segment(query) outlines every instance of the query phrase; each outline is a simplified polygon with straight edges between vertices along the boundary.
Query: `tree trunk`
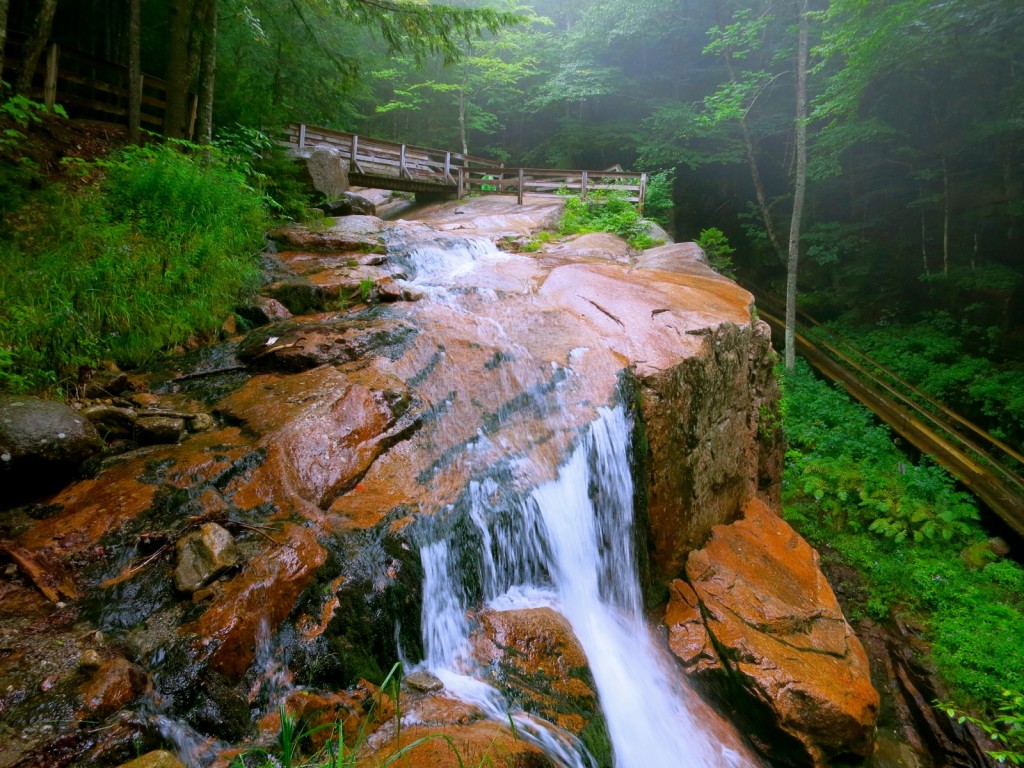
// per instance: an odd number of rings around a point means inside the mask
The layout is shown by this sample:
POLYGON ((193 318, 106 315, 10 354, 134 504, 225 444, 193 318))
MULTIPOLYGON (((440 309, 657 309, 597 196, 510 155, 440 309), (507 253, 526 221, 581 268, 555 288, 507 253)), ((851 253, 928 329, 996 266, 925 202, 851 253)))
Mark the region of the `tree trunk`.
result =
POLYGON ((785 340, 785 368, 791 371, 795 366, 795 339, 797 284, 800 233, 806 187, 807 138, 806 134, 807 114, 807 87, 808 33, 807 0, 798 0, 799 20, 796 98, 796 162, 793 207, 790 229, 787 273, 785 340))
MULTIPOLYGON (((753 140, 745 116, 741 116, 739 121, 745 149, 759 211, 762 217, 766 233, 770 243, 781 260, 784 256, 785 251, 777 234, 768 204, 759 168, 753 140)), ((727 53, 724 58, 730 80, 734 83, 738 82, 734 64, 731 56, 727 53)))
POLYGON ((199 94, 199 110, 197 143, 205 145, 210 144, 212 140, 212 127, 213 105, 216 65, 217 7, 217 0, 208 0, 201 47, 201 76, 199 94))
POLYGON ((3 89, 2 82, 3 84, 4 55, 7 33, 7 23, 9 7, 9 0, 0 0, 0 93, 3 89))
POLYGON ((458 106, 458 119, 462 152, 464 155, 468 155, 468 147, 466 125, 466 98, 464 92, 460 92, 458 106))
POLYGON ((141 109, 143 80, 141 69, 141 50, 140 46, 141 26, 140 0, 128 0, 129 10, 128 47, 128 143, 138 145, 141 141, 141 109))
POLYGON ((57 5, 57 0, 40 0, 41 4, 36 17, 33 31, 26 44, 21 68, 19 72, 15 86, 15 91, 19 94, 28 95, 39 60, 49 38, 57 5))
POLYGON ((950 243, 949 245, 950 233, 950 206, 949 179, 947 158, 943 154, 942 162, 943 202, 943 275, 948 276, 949 269, 950 243))
POLYGON ((188 69, 190 30, 193 12, 193 0, 170 0, 169 48, 166 78, 167 82, 166 107, 164 122, 164 135, 173 138, 186 138, 189 115, 188 103, 189 75, 188 69))

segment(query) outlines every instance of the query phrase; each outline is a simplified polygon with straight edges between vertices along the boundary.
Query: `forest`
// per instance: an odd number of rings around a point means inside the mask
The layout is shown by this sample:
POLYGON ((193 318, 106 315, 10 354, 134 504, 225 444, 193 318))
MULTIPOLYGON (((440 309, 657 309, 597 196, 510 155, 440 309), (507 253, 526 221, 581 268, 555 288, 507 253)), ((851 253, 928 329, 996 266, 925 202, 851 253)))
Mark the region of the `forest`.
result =
MULTIPOLYGON (((759 296, 796 296, 798 307, 899 375, 1018 450, 1024 440, 1024 3, 1008 0, 474 0, 442 5, 403 0, 0 0, 1 135, 0 236, 9 264, 42 264, 37 247, 104 254, 97 228, 136 218, 152 229, 123 236, 136 242, 180 237, 181 253, 202 255, 180 269, 180 286, 145 307, 162 324, 150 339, 123 334, 105 299, 88 310, 109 315, 104 333, 84 332, 65 323, 93 284, 118 284, 126 295, 162 257, 154 247, 134 275, 96 257, 89 273, 34 308, 0 310, 0 392, 53 390, 63 374, 32 361, 44 336, 64 363, 78 366, 108 354, 135 365, 198 331, 217 333, 211 318, 256 281, 251 263, 225 275, 212 304, 188 291, 219 253, 254 249, 270 216, 301 217, 305 205, 281 179, 284 166, 271 147, 290 121, 493 158, 514 167, 645 170, 651 179, 647 211, 679 241, 700 239, 720 269, 759 296), (209 179, 187 181, 208 220, 205 240, 188 239, 138 201, 160 199, 160 184, 142 176, 164 166, 186 186, 180 153, 151 144, 114 160, 77 166, 78 203, 48 202, 39 224, 19 208, 41 186, 42 170, 21 157, 21 141, 38 117, 23 59, 40 54, 47 39, 168 80, 166 134, 194 149, 208 146, 209 179), (260 204, 236 195, 239 184, 260 190, 260 204)), ((801 365, 786 373, 786 515, 838 568, 852 567, 864 582, 852 602, 856 614, 872 620, 921 615, 936 663, 950 690, 949 713, 975 722, 1008 747, 1002 759, 1024 763, 1024 662, 1012 639, 1021 635, 1021 571, 1012 558, 973 563, 960 555, 987 535, 975 502, 925 458, 896 449, 891 435, 801 365)), ((11 267, 0 282, 13 295, 20 277, 11 267)), ((139 135, 140 125, 127 109, 130 132, 139 135)))

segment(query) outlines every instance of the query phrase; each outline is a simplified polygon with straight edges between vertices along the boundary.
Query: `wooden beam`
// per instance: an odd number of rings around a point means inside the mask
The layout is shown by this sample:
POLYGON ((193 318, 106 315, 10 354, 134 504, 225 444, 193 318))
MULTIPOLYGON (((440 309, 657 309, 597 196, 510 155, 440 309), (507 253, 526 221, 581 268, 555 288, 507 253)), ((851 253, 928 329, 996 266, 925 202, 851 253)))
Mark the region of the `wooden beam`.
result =
POLYGON ((588 172, 584 170, 581 173, 581 199, 585 199, 586 197, 587 190, 588 172))
POLYGON ((305 147, 306 133, 306 124, 300 124, 299 129, 298 142, 298 146, 300 149, 305 147))
POLYGON ((524 169, 519 167, 518 172, 518 204, 523 206, 524 198, 524 169))
POLYGON ((647 181, 647 173, 641 173, 640 182, 638 206, 638 211, 642 216, 644 209, 647 181))
POLYGON ((352 135, 351 144, 350 171, 359 172, 358 158, 359 144, 359 136, 354 134, 352 135))
POLYGON ((44 87, 43 92, 43 102, 47 110, 53 111, 56 103, 57 83, 59 68, 59 56, 60 58, 59 45, 56 43, 51 43, 46 54, 44 87))

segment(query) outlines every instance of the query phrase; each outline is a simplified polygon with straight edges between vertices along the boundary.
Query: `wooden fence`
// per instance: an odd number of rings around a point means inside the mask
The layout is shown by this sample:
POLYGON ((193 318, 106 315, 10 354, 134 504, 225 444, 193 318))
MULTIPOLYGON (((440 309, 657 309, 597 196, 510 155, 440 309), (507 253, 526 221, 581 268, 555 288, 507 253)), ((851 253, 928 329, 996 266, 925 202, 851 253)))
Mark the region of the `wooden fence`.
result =
MULTIPOLYGON (((127 124, 128 112, 129 80, 127 67, 107 61, 70 47, 51 42, 46 48, 34 75, 28 96, 52 109, 55 104, 61 104, 71 116, 91 118, 127 124)), ((163 132, 166 105, 166 81, 143 73, 140 122, 144 128, 158 132, 163 132)), ((5 69, 2 78, 12 83, 16 75, 16 68, 20 63, 25 42, 24 36, 11 34, 5 47, 5 69)), ((194 94, 190 97, 190 136, 195 124, 197 100, 194 94)))

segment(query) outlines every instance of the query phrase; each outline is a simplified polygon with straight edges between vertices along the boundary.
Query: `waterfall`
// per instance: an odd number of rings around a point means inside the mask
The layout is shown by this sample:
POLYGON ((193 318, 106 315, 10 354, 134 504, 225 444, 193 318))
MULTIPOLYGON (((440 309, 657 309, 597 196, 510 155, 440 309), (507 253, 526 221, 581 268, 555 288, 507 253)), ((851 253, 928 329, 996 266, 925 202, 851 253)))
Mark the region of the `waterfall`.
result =
MULTIPOLYGON (((687 699, 693 695, 682 689, 644 621, 636 563, 633 554, 633 487, 628 458, 631 425, 622 406, 602 409, 553 479, 510 501, 492 478, 473 483, 469 491, 469 518, 479 536, 479 579, 485 603, 494 610, 549 605, 566 616, 586 654, 611 738, 615 763, 620 768, 654 768, 743 765, 746 761, 736 752, 720 745, 703 732, 690 713, 687 699)), ((425 573, 423 623, 426 666, 442 679, 450 691, 477 704, 496 719, 507 717, 500 693, 475 679, 470 650, 467 589, 459 565, 467 559, 452 550, 458 544, 438 538, 420 548, 425 573)), ((568 766, 588 765, 590 758, 562 734, 534 725, 532 739, 542 744, 552 757, 568 766)))

